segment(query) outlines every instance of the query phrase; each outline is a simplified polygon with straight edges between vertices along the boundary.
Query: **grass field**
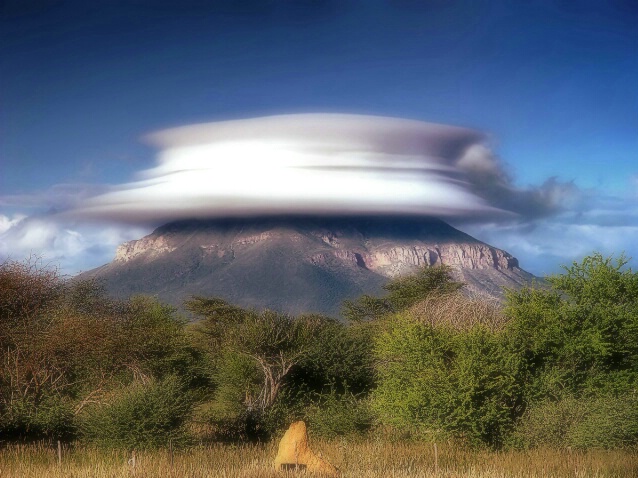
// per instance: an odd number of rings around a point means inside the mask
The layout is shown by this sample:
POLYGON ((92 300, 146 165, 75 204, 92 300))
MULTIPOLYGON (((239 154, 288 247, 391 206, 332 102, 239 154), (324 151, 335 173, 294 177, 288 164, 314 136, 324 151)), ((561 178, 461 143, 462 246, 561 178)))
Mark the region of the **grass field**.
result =
MULTIPOLYGON (((464 450, 447 444, 437 445, 437 461, 433 444, 408 442, 388 443, 380 441, 354 442, 345 439, 326 442, 316 442, 312 448, 341 469, 342 477, 387 477, 404 478, 413 477, 524 478, 574 477, 578 478, 601 477, 627 478, 638 477, 638 454, 631 451, 590 451, 586 452, 547 450, 497 452, 464 450)), ((93 477, 97 478, 116 477, 230 477, 261 478, 281 476, 294 476, 294 472, 276 473, 271 466, 276 454, 277 443, 259 445, 219 445, 176 451, 172 454, 167 450, 144 452, 109 451, 86 448, 63 447, 60 464, 56 445, 9 445, 0 450, 0 477, 75 477, 93 477)))

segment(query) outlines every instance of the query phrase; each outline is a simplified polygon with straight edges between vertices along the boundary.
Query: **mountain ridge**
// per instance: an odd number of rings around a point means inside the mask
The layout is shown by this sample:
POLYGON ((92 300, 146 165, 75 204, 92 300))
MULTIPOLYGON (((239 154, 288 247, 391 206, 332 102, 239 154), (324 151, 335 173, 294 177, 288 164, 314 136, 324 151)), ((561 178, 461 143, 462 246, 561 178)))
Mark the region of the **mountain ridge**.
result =
POLYGON ((268 308, 294 314, 314 312, 338 316, 343 300, 355 298, 363 294, 381 294, 383 285, 392 278, 414 272, 417 268, 443 264, 451 266, 455 278, 467 283, 467 290, 502 298, 502 286, 517 288, 532 281, 534 276, 520 268, 518 261, 511 254, 482 242, 436 218, 375 216, 371 217, 286 217, 185 220, 165 224, 143 238, 125 243, 118 247, 113 262, 81 274, 79 278, 96 278, 103 281, 108 292, 117 297, 125 297, 132 294, 150 294, 178 307, 191 295, 216 296, 245 307, 268 308))

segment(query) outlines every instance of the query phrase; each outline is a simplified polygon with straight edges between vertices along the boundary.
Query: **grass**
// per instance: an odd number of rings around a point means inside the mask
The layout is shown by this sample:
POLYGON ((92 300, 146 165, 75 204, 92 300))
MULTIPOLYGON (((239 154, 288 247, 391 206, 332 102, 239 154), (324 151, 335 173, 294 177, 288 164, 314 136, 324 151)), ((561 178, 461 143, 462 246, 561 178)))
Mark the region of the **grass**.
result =
MULTIPOLYGON (((474 451, 443 444, 437 446, 438 462, 436 467, 434 445, 427 443, 335 440, 327 442, 316 441, 313 449, 341 469, 343 477, 444 478, 551 478, 558 477, 593 478, 627 478, 638 477, 638 454, 625 450, 608 451, 598 450, 583 452, 563 450, 544 450, 493 452, 484 450, 474 451)), ((134 464, 131 452, 120 450, 102 450, 85 447, 64 447, 60 464, 55 446, 40 445, 8 445, 0 450, 0 477, 102 478, 111 477, 144 477, 194 478, 223 477, 260 478, 294 476, 294 473, 278 473, 273 470, 272 463, 276 454, 277 443, 257 445, 216 445, 175 451, 171 460, 169 451, 136 452, 134 464)))

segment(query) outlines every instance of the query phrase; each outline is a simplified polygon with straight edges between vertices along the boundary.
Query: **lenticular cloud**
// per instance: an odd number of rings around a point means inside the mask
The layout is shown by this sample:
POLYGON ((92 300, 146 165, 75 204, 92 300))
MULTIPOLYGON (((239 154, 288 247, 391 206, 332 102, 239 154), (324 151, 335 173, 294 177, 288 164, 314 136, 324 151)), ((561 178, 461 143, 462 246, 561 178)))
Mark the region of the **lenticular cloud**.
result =
POLYGON ((147 140, 161 149, 156 166, 139 174, 138 180, 89 199, 72 213, 81 217, 153 222, 187 218, 295 214, 403 214, 445 217, 494 216, 505 212, 478 193, 467 165, 469 152, 475 155, 478 146, 484 148, 485 136, 473 130, 394 118, 333 114, 303 114, 278 116, 186 126, 151 134, 147 140))

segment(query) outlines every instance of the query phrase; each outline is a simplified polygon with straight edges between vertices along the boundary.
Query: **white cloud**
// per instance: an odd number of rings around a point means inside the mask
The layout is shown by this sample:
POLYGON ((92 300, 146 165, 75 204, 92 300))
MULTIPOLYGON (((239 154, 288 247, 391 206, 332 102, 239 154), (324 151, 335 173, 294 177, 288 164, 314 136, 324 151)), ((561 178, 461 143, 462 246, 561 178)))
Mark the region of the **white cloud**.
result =
POLYGON ((28 216, 21 214, 17 214, 12 217, 0 214, 0 235, 7 231, 13 227, 28 216))
POLYGON ((126 226, 114 224, 65 224, 52 215, 28 217, 17 220, 0 215, 0 260, 16 260, 20 261, 36 255, 45 262, 59 267, 62 273, 72 275, 99 266, 112 260, 117 246, 123 242, 141 237, 149 232, 147 228, 126 226))
POLYGON ((591 191, 587 202, 593 208, 567 211, 557 216, 537 221, 506 224, 501 223, 469 224, 460 226, 463 230, 484 241, 506 250, 518 258, 522 267, 539 276, 561 272, 561 265, 569 265, 574 261, 579 261, 594 252, 599 252, 606 256, 613 255, 617 257, 622 253, 631 258, 630 265, 636 268, 638 259, 638 200, 629 198, 621 199, 615 197, 613 202, 617 207, 613 209, 607 209, 599 206, 610 202, 610 198, 593 196, 591 191), (598 203, 599 207, 595 207, 592 203, 598 203))
POLYGON ((138 181, 123 185, 108 192, 83 201, 81 206, 69 212, 73 217, 111 219, 135 222, 143 221, 159 223, 176 219, 265 214, 411 214, 443 217, 508 218, 515 214, 540 216, 558 207, 545 190, 521 190, 514 188, 499 162, 484 143, 486 138, 482 133, 467 129, 393 118, 331 114, 279 115, 278 116, 187 126, 150 135, 150 140, 163 149, 154 168, 142 172, 138 181))

